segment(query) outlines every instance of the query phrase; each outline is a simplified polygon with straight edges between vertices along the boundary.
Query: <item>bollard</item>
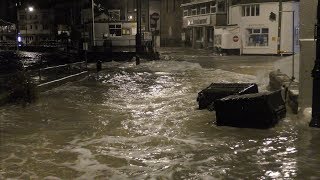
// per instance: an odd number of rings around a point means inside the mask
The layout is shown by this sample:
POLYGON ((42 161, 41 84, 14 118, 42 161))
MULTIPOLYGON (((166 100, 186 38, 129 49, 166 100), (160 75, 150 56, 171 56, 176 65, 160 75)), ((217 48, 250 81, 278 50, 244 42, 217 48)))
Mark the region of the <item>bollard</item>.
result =
POLYGON ((136 65, 140 65, 140 57, 138 56, 136 56, 136 65))

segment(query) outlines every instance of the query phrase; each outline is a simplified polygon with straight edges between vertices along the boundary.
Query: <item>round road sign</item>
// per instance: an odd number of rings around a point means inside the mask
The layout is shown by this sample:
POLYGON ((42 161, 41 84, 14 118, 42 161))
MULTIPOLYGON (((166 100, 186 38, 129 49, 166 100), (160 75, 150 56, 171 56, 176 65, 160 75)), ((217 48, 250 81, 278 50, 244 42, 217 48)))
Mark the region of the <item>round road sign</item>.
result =
POLYGON ((238 42, 239 41, 239 37, 238 36, 234 36, 233 39, 234 42, 238 42))

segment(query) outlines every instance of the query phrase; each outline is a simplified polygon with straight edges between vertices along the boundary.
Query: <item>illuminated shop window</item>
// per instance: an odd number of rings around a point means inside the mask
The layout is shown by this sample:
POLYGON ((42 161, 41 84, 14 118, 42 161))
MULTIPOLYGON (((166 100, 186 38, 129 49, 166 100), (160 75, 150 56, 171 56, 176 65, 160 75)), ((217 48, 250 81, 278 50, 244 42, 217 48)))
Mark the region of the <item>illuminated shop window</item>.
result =
POLYGON ((268 46, 269 40, 269 29, 267 28, 249 28, 251 29, 247 29, 247 41, 246 45, 249 46, 268 46))

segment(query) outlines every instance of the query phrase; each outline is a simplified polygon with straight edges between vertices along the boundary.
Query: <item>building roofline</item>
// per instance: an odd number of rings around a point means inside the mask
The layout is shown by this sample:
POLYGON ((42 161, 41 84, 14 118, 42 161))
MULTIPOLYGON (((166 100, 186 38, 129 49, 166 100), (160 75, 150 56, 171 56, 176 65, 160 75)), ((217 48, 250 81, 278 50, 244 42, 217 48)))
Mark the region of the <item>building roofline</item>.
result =
MULTIPOLYGON (((231 5, 246 4, 261 3, 275 2, 279 2, 279 0, 231 0, 231 5)), ((300 2, 300 0, 282 0, 282 2, 300 2)))
POLYGON ((199 1, 195 1, 187 3, 181 4, 181 7, 184 7, 196 4, 198 4, 210 2, 215 0, 197 0, 199 1))

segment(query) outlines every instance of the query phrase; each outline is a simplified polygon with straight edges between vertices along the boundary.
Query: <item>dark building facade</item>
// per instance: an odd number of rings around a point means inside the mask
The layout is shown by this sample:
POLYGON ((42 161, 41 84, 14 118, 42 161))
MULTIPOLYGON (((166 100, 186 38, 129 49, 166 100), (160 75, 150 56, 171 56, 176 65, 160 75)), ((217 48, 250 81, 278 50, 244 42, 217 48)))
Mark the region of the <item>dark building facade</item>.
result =
POLYGON ((15 0, 0 0, 0 19, 2 19, 9 22, 15 23, 16 21, 16 7, 15 0))
POLYGON ((161 45, 162 47, 169 46, 181 46, 182 44, 181 38, 182 34, 182 26, 183 22, 182 17, 182 12, 181 8, 182 0, 161 0, 161 14, 160 18, 161 22, 160 32, 161 40, 161 45))

